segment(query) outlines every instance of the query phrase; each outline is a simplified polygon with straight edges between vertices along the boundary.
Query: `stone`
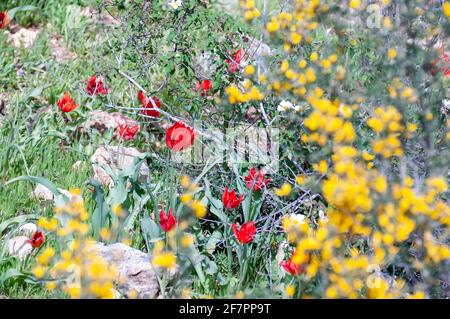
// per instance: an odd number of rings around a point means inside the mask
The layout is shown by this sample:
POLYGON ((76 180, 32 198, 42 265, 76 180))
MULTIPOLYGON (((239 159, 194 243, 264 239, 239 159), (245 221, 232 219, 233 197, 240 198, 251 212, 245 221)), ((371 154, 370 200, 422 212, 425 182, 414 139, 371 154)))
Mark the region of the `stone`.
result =
POLYGON ((151 263, 151 256, 148 254, 121 243, 106 245, 102 243, 96 243, 96 252, 107 262, 118 269, 119 274, 119 278, 117 278, 116 289, 120 294, 128 298, 134 297, 146 299, 157 297, 159 290, 159 286, 155 271, 151 263))
MULTIPOLYGON (((135 148, 131 147, 113 146, 100 146, 91 157, 92 166, 94 173, 94 179, 98 180, 102 185, 111 187, 114 183, 112 179, 102 167, 102 166, 109 166, 114 172, 116 174, 120 171, 131 167, 136 159, 144 155, 145 154, 140 152, 135 148)), ((146 163, 141 163, 139 170, 138 179, 143 180, 147 178, 150 174, 149 169, 146 163)))
POLYGON ((37 228, 36 224, 32 223, 28 223, 21 225, 18 229, 18 233, 29 238, 31 238, 33 235, 37 230, 37 228))
POLYGON ((117 112, 110 113, 103 111, 99 110, 95 110, 88 113, 88 119, 81 128, 82 130, 93 129, 97 130, 102 134, 108 130, 115 130, 120 125, 125 125, 129 127, 137 126, 141 123, 117 112))
POLYGON ((17 48, 21 47, 26 48, 31 48, 35 41, 40 30, 31 28, 30 29, 19 27, 20 28, 15 27, 11 28, 11 32, 7 31, 6 30, 6 34, 10 42, 12 42, 13 46, 17 48))
POLYGON ((29 238, 26 236, 15 236, 8 240, 8 249, 9 255, 13 256, 17 256, 20 260, 24 259, 26 256, 30 255, 33 250, 32 246, 29 242, 29 238))
POLYGON ((54 57, 56 61, 60 63, 66 61, 72 60, 77 56, 72 52, 64 45, 63 40, 64 42, 63 37, 58 35, 54 35, 49 41, 49 43, 52 49, 51 48, 51 53, 54 57))
MULTIPOLYGON (((37 184, 36 188, 30 193, 30 198, 46 201, 55 201, 55 197, 53 193, 47 188, 41 184, 37 184)), ((59 188, 58 189, 62 194, 66 196, 71 200, 74 196, 78 196, 79 195, 74 195, 69 192, 69 191, 59 188)))

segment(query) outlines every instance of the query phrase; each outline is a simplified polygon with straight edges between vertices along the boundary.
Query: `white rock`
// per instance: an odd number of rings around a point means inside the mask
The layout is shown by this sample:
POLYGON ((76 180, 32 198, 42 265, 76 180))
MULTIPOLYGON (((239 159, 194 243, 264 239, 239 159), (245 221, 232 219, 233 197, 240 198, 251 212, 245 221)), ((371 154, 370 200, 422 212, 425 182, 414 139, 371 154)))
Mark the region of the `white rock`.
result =
POLYGON ((109 245, 105 245, 101 243, 97 243, 95 248, 99 255, 112 266, 114 266, 118 269, 119 277, 116 281, 117 289, 124 296, 128 297, 132 294, 136 293, 138 298, 154 298, 158 295, 159 287, 155 271, 151 264, 151 256, 148 254, 141 251, 120 243, 109 245))
POLYGON ((29 238, 25 236, 17 236, 10 239, 9 238, 8 245, 8 249, 9 255, 13 256, 17 256, 21 260, 31 253, 33 249, 32 245, 28 242, 29 238))
MULTIPOLYGON (((94 179, 98 180, 102 185, 109 186, 113 186, 113 181, 106 171, 100 165, 109 166, 116 174, 121 170, 129 168, 134 164, 135 159, 144 155, 135 148, 130 147, 112 146, 100 146, 91 157, 91 160, 94 173, 94 179)), ((142 163, 139 170, 139 179, 145 179, 149 174, 149 167, 144 163, 142 163)))
MULTIPOLYGON (((30 193, 30 198, 46 201, 55 201, 55 197, 53 193, 47 188, 41 184, 37 184, 36 188, 30 193)), ((74 195, 69 192, 69 191, 59 188, 57 189, 70 200, 75 199, 75 196, 80 196, 78 195, 74 195)))
POLYGON ((17 32, 13 33, 11 33, 7 31, 6 33, 9 39, 13 44, 14 47, 18 47, 31 48, 35 41, 40 30, 32 29, 20 28, 17 32))
POLYGON ((21 225, 18 229, 18 233, 21 235, 26 236, 29 238, 37 231, 37 227, 36 224, 32 223, 28 223, 21 225))

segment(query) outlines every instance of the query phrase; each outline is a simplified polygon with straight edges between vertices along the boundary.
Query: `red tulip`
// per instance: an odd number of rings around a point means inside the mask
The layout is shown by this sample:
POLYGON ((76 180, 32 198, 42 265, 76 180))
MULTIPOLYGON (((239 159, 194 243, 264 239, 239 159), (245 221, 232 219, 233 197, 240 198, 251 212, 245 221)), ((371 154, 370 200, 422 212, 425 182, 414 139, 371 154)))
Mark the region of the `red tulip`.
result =
POLYGON ((57 103, 58 106, 62 112, 64 112, 68 113, 72 111, 78 107, 78 104, 75 104, 70 94, 70 92, 66 92, 63 97, 57 103))
POLYGON ((33 248, 39 248, 43 245, 45 241, 45 237, 44 233, 40 231, 36 231, 33 235, 33 237, 27 242, 31 244, 33 248))
POLYGON ((86 92, 90 95, 96 95, 101 94, 105 95, 107 94, 107 90, 106 90, 102 81, 98 80, 97 79, 96 75, 93 75, 89 80, 86 88, 86 92))
POLYGON ((117 127, 117 132, 120 137, 124 140, 127 141, 133 139, 139 130, 139 125, 131 126, 126 125, 128 124, 119 124, 117 127))
POLYGON ((270 178, 264 179, 265 175, 265 173, 261 171, 257 171, 254 167, 252 167, 249 172, 249 173, 244 179, 248 188, 251 189, 253 185, 253 190, 256 191, 260 190, 265 187, 267 186, 267 185, 271 180, 270 178))
POLYGON ((159 221, 162 229, 166 232, 170 231, 172 228, 176 226, 177 222, 177 221, 173 215, 172 210, 173 209, 169 209, 168 214, 167 216, 164 211, 160 210, 159 215, 160 220, 159 221))
POLYGON ((228 69, 230 73, 233 73, 238 70, 242 61, 245 57, 245 54, 243 50, 242 49, 238 49, 233 55, 233 57, 231 61, 229 60, 224 61, 229 65, 229 68, 228 69))
POLYGON ((445 77, 446 77, 450 76, 450 61, 449 56, 445 53, 444 48, 445 47, 441 47, 440 52, 441 50, 441 56, 436 59, 432 64, 432 68, 431 68, 430 72, 433 76, 437 74, 442 71, 443 72, 445 77))
POLYGON ((181 122, 177 122, 169 128, 166 132, 166 143, 169 148, 173 151, 179 151, 187 148, 193 145, 195 137, 194 129, 181 122))
POLYGON ((239 206, 241 203, 244 197, 244 195, 242 195, 238 197, 236 197, 236 192, 233 190, 229 192, 227 187, 225 187, 225 188, 222 199, 224 205, 226 209, 231 210, 239 206))
POLYGON ((202 90, 201 91, 201 95, 204 96, 206 95, 208 91, 212 89, 212 83, 211 81, 206 79, 207 80, 202 80, 201 84, 198 82, 196 82, 196 91, 202 90))
POLYGON ((0 29, 6 28, 8 26, 9 22, 9 20, 7 12, 0 12, 0 29))
POLYGON ((253 240, 256 233, 256 229, 255 224, 252 220, 251 222, 244 223, 238 231, 238 229, 237 225, 233 222, 232 227, 233 231, 236 238, 240 244, 245 244, 249 243, 253 240))
POLYGON ((153 117, 159 117, 161 113, 157 110, 160 109, 161 103, 157 97, 151 97, 153 98, 146 97, 144 93, 140 90, 138 93, 138 98, 143 107, 142 114, 153 117))
POLYGON ((291 260, 283 261, 280 264, 281 267, 286 271, 292 275, 292 276, 299 275, 303 274, 305 271, 306 270, 302 267, 292 262, 292 258, 291 260))

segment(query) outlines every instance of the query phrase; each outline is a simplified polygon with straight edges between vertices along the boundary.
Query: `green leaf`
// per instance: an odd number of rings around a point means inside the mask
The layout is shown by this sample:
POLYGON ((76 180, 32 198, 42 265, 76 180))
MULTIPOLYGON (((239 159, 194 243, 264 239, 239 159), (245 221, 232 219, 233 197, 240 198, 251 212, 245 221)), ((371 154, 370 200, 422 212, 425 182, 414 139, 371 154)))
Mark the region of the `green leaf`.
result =
POLYGON ((213 254, 215 250, 217 245, 222 239, 222 234, 219 230, 215 230, 211 235, 209 238, 207 243, 206 244, 206 251, 211 255, 213 254))
POLYGON ((27 215, 22 215, 14 217, 11 218, 1 223, 0 224, 0 236, 3 232, 3 231, 7 229, 10 225, 15 224, 21 224, 27 221, 31 220, 35 220, 39 218, 39 216, 35 214, 29 214, 27 215))
POLYGON ((44 186, 56 196, 62 195, 62 194, 54 184, 45 178, 27 175, 23 175, 25 176, 20 176, 6 182, 5 186, 9 184, 13 183, 17 181, 30 181, 36 183, 38 183, 44 186))
POLYGON ((17 7, 9 10, 7 14, 9 19, 12 20, 14 19, 16 13, 18 12, 33 11, 39 8, 36 7, 31 5, 27 5, 25 6, 17 7))
POLYGON ((91 219, 92 226, 94 238, 98 239, 101 228, 106 225, 107 218, 109 214, 109 208, 105 202, 105 194, 101 185, 97 180, 91 179, 86 183, 94 187, 94 195, 96 206, 91 219))

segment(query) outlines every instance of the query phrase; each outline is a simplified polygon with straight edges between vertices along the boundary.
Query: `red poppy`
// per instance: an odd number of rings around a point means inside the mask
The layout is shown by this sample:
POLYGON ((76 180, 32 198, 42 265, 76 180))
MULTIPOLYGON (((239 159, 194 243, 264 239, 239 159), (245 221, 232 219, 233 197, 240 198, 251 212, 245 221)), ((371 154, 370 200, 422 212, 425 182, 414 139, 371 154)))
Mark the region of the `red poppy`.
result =
POLYGON ((238 226, 234 223, 232 224, 232 228, 235 236, 239 243, 244 244, 250 243, 253 240, 256 233, 256 229, 255 224, 252 220, 251 222, 244 223, 238 231, 238 226))
POLYGON ((201 91, 201 95, 204 96, 206 95, 208 91, 212 89, 212 83, 211 81, 206 79, 207 80, 202 80, 202 83, 196 82, 196 91, 202 90, 201 91))
POLYGON ((127 124, 119 124, 117 127, 117 132, 120 137, 124 140, 126 141, 131 140, 133 139, 139 130, 139 125, 128 126, 127 124))
POLYGON ((222 199, 224 205, 226 209, 231 210, 239 206, 241 203, 244 197, 244 195, 237 197, 236 194, 235 190, 230 191, 229 193, 228 188, 229 187, 225 187, 225 188, 222 199))
POLYGON ((443 45, 440 49, 441 53, 441 56, 436 59, 432 64, 432 68, 431 68, 430 72, 433 76, 437 74, 442 71, 443 72, 445 77, 446 77, 450 76, 450 60, 449 56, 445 53, 443 45))
POLYGON ((162 229, 166 232, 170 231, 174 227, 176 226, 177 222, 177 221, 173 215, 172 210, 173 209, 169 209, 167 216, 164 211, 160 210, 159 215, 160 220, 159 221, 162 229))
POLYGON ((6 28, 8 26, 9 22, 9 20, 7 12, 0 12, 0 29, 6 28))
POLYGON ((70 92, 66 92, 63 97, 57 103, 58 106, 62 112, 64 112, 68 113, 72 111, 78 107, 78 104, 75 104, 70 94, 70 92))
POLYGON ((169 148, 173 151, 179 151, 187 148, 193 145, 195 137, 194 129, 181 122, 177 122, 169 128, 166 132, 166 143, 169 148))
POLYGON ((292 259, 289 260, 280 262, 280 266, 286 271, 292 275, 292 276, 304 274, 305 270, 303 267, 292 262, 292 259))
POLYGON ((97 79, 96 75, 93 75, 89 80, 86 88, 86 92, 90 95, 96 95, 101 94, 105 95, 107 94, 107 90, 106 90, 102 81, 97 79))
POLYGON ((43 245, 45 241, 45 237, 44 233, 40 231, 36 231, 33 235, 33 237, 27 242, 31 244, 33 248, 39 248, 43 245))
POLYGON ((251 189, 253 185, 253 190, 256 191, 260 190, 265 187, 267 186, 267 185, 271 180, 270 178, 264 179, 265 175, 266 174, 262 171, 258 171, 253 167, 252 167, 249 172, 249 173, 244 179, 248 188, 251 189))
POLYGON ((234 53, 231 61, 229 60, 225 60, 225 61, 228 65, 229 66, 228 69, 230 73, 233 73, 238 70, 242 61, 245 57, 245 54, 243 50, 241 48, 234 53))
POLYGON ((143 107, 142 114, 153 117, 159 117, 161 113, 157 110, 161 108, 161 103, 157 97, 151 97, 153 98, 146 97, 144 93, 140 90, 138 93, 138 98, 143 107))

